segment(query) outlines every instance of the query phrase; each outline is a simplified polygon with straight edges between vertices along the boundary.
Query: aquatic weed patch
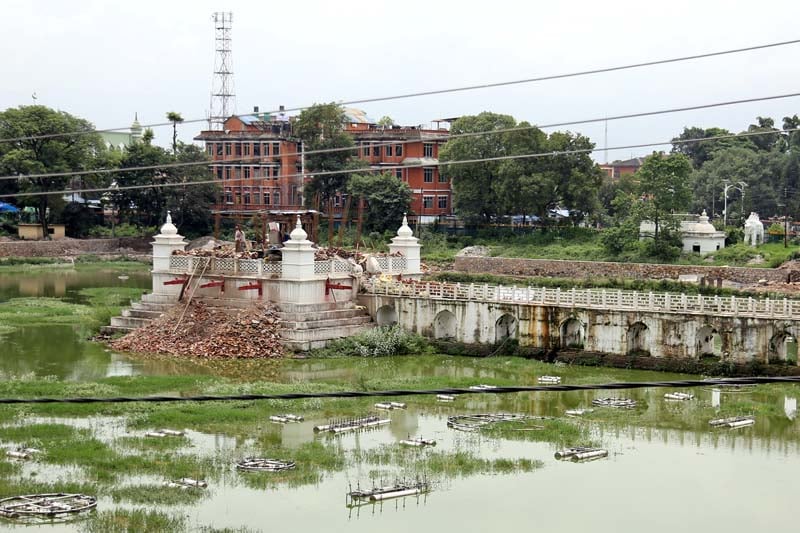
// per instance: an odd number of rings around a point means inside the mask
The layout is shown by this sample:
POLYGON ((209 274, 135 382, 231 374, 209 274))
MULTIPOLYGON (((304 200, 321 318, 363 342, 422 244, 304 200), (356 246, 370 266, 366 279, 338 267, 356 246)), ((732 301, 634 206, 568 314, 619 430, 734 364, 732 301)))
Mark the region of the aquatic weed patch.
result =
POLYGON ((161 485, 130 485, 132 486, 115 487, 110 492, 111 499, 116 503, 122 502, 135 505, 184 505, 193 504, 207 497, 209 492, 199 489, 179 490, 161 485))
POLYGON ((186 520, 180 515, 171 515, 163 512, 146 509, 115 509, 110 511, 99 511, 82 524, 82 531, 86 533, 127 533, 131 532, 144 533, 159 533, 168 532, 179 533, 187 530, 186 520))

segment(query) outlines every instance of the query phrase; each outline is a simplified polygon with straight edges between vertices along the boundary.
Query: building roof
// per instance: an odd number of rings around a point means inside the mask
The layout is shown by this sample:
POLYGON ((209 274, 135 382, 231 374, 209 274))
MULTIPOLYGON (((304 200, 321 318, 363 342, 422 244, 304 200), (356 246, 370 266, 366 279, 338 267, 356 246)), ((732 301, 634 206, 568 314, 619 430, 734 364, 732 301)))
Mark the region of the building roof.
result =
POLYGON ((367 115, 365 111, 356 108, 346 107, 344 109, 345 116, 347 121, 351 123, 372 124, 376 124, 376 121, 367 115))

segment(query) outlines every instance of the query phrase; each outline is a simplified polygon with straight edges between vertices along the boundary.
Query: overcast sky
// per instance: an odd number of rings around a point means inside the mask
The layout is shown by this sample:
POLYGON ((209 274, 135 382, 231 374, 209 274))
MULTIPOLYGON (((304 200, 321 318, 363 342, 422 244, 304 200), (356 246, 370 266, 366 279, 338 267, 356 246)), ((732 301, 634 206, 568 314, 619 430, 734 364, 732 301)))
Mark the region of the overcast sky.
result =
MULTIPOLYGON (((244 114, 258 104, 263 112, 283 104, 289 107, 541 76, 742 47, 800 38, 800 4, 797 0, 749 1, 673 0, 669 2, 620 1, 464 1, 296 0, 289 2, 162 1, 4 0, 2 7, 0 109, 32 103, 33 92, 40 103, 86 118, 102 129, 129 125, 136 111, 142 124, 164 121, 164 113, 174 109, 188 119, 207 116, 214 60, 213 11, 233 11, 232 49, 237 111, 244 114)), ((492 111, 541 124, 800 91, 800 44, 643 69, 501 88, 360 105, 374 119, 387 114, 403 125, 426 124, 437 118, 492 111)), ((741 132, 759 115, 776 118, 800 113, 800 97, 718 109, 612 122, 608 126, 608 146, 669 140, 686 126, 722 127, 741 132)), ((603 124, 571 127, 604 146, 603 124)), ((179 130, 180 138, 189 142, 203 124, 184 124, 179 130)), ((646 154, 647 149, 610 152, 610 159, 646 154)), ((164 128, 156 130, 157 142, 167 146, 171 132, 164 128)))

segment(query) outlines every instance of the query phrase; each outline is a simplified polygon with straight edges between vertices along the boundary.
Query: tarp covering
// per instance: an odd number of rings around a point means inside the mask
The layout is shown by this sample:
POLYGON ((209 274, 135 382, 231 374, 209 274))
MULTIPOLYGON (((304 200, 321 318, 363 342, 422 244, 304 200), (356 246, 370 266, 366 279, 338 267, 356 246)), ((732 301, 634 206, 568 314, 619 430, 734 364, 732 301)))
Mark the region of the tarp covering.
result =
POLYGON ((10 204, 4 202, 0 202, 0 213, 15 213, 19 211, 20 210, 16 207, 10 204))

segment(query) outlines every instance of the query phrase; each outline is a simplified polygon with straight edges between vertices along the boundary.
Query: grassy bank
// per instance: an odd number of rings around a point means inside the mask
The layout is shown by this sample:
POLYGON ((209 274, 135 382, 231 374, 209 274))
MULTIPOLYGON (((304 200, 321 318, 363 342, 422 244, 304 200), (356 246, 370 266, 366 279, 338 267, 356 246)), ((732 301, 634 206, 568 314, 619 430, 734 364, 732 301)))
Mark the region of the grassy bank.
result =
POLYGON ((38 272, 47 272, 55 270, 72 269, 79 271, 90 271, 100 269, 106 269, 140 271, 145 271, 149 269, 149 263, 140 261, 136 259, 129 259, 124 256, 111 259, 107 259, 91 254, 79 256, 73 260, 61 258, 33 257, 12 257, 0 258, 0 273, 6 273, 23 272, 27 273, 38 272))

